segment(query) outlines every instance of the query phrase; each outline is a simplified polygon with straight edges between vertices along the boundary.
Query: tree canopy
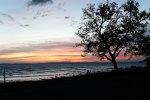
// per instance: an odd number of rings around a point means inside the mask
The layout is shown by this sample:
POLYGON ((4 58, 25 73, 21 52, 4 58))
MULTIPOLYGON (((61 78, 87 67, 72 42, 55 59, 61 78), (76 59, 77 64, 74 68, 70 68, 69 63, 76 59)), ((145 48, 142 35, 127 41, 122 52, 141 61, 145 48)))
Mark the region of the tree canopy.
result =
POLYGON ((139 3, 134 0, 127 0, 127 2, 119 6, 116 2, 111 2, 107 1, 106 3, 101 3, 97 5, 95 4, 90 4, 85 8, 83 10, 83 14, 81 26, 78 29, 77 35, 82 39, 81 43, 77 44, 77 46, 83 46, 84 48, 84 53, 87 54, 89 53, 101 59, 105 59, 105 58, 112 62, 114 69, 118 70, 116 59, 123 50, 124 55, 131 54, 135 54, 135 50, 139 45, 139 41, 143 41, 145 38, 145 33, 147 30, 147 26, 149 23, 150 18, 150 14, 149 12, 145 10, 142 11, 138 8, 140 7, 139 3))

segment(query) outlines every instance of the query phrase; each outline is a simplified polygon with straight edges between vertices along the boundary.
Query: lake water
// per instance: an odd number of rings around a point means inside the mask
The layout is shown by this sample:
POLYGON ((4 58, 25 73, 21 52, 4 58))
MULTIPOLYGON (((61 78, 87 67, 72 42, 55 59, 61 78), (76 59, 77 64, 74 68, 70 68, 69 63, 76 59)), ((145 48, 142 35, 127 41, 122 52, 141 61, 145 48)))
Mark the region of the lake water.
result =
MULTIPOLYGON (((32 81, 36 80, 49 79, 59 77, 64 77, 76 75, 80 74, 84 74, 88 71, 92 72, 101 71, 111 71, 113 67, 112 67, 111 63, 106 62, 100 63, 96 62, 98 63, 54 63, 36 64, 0 64, 0 82, 3 82, 3 72, 5 67, 6 73, 6 80, 7 82, 18 81, 27 81, 32 80, 32 81)), ((142 66, 145 64, 142 62, 119 62, 118 65, 119 67, 124 68, 132 66, 142 66)))

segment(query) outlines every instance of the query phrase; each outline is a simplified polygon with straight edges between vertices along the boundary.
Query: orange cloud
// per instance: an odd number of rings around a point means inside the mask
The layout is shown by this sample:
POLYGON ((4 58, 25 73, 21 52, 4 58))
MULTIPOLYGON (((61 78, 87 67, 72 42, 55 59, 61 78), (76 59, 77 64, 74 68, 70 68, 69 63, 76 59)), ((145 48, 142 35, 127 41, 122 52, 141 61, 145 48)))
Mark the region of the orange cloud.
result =
POLYGON ((91 61, 89 62, 93 61, 97 61, 97 59, 98 58, 89 56, 85 57, 82 57, 81 54, 82 53, 81 50, 82 50, 81 48, 69 47, 62 47, 58 48, 42 50, 32 51, 25 52, 11 53, 5 54, 0 56, 0 61, 3 62, 12 62, 19 63, 17 62, 26 63, 34 63, 51 62, 76 62, 91 61))
MULTIPOLYGON (((68 45, 62 44, 64 43, 59 43, 58 46, 56 43, 49 45, 45 44, 47 45, 42 44, 42 46, 38 45, 29 45, 29 47, 26 46, 26 47, 25 51, 23 46, 21 50, 21 47, 13 49, 11 53, 11 50, 7 50, 2 52, 0 58, 0 62, 7 63, 35 63, 52 62, 91 62, 98 61, 100 60, 96 57, 90 56, 83 57, 81 56, 82 50, 82 48, 76 48, 71 45, 73 44, 69 44, 65 43, 68 45), (30 49, 27 49, 28 48, 30 49)), ((129 58, 129 56, 124 57, 122 53, 117 59, 120 60, 128 60, 129 58)), ((107 61, 106 59, 103 61, 107 61)))

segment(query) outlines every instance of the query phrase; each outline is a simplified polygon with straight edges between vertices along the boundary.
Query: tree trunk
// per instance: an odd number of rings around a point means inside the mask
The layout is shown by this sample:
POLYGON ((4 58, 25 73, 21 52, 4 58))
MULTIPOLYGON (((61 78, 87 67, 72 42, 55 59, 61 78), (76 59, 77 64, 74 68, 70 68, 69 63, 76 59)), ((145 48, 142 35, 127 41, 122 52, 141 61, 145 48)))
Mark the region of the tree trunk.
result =
POLYGON ((115 58, 113 58, 111 62, 112 62, 114 69, 114 70, 118 70, 118 66, 115 58))

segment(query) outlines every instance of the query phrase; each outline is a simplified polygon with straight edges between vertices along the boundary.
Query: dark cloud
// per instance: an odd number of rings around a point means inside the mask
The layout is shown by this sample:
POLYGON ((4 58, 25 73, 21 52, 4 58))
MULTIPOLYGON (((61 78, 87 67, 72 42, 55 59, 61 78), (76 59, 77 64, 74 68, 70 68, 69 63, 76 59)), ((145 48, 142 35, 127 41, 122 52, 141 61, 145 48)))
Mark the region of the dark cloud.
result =
POLYGON ((15 22, 15 20, 11 15, 3 13, 0 12, 0 24, 7 24, 11 22, 15 22))
POLYGON ((29 6, 34 5, 41 5, 49 3, 53 3, 53 0, 31 0, 31 2, 30 0, 28 4, 29 6))
POLYGON ((25 25, 21 24, 19 25, 24 28, 31 26, 28 24, 23 24, 25 25))
POLYGON ((18 21, 12 16, 8 14, 4 13, 1 13, 0 11, 0 24, 3 25, 10 25, 15 24, 19 26, 24 28, 29 27, 29 24, 23 24, 18 21))
POLYGON ((49 16, 49 12, 47 11, 41 10, 43 11, 36 11, 38 12, 34 14, 36 15, 33 16, 33 19, 41 18, 49 16))
POLYGON ((70 20, 70 26, 73 26, 79 22, 77 21, 76 21, 74 17, 69 16, 65 16, 64 19, 66 20, 70 20))
MULTIPOLYGON (((66 1, 60 0, 29 0, 27 3, 28 7, 28 11, 31 10, 35 9, 34 10, 34 13, 32 14, 34 14, 32 18, 35 19, 46 17, 52 14, 51 13, 51 12, 55 12, 57 10, 66 11, 64 7, 66 3, 66 1)), ((68 16, 66 16, 65 19, 67 19, 67 17, 68 17, 69 20, 69 16, 68 16)))
POLYGON ((2 15, 8 18, 13 21, 14 21, 14 19, 11 15, 2 13, 1 15, 2 15))
POLYGON ((65 16, 65 19, 70 19, 70 16, 65 16))

